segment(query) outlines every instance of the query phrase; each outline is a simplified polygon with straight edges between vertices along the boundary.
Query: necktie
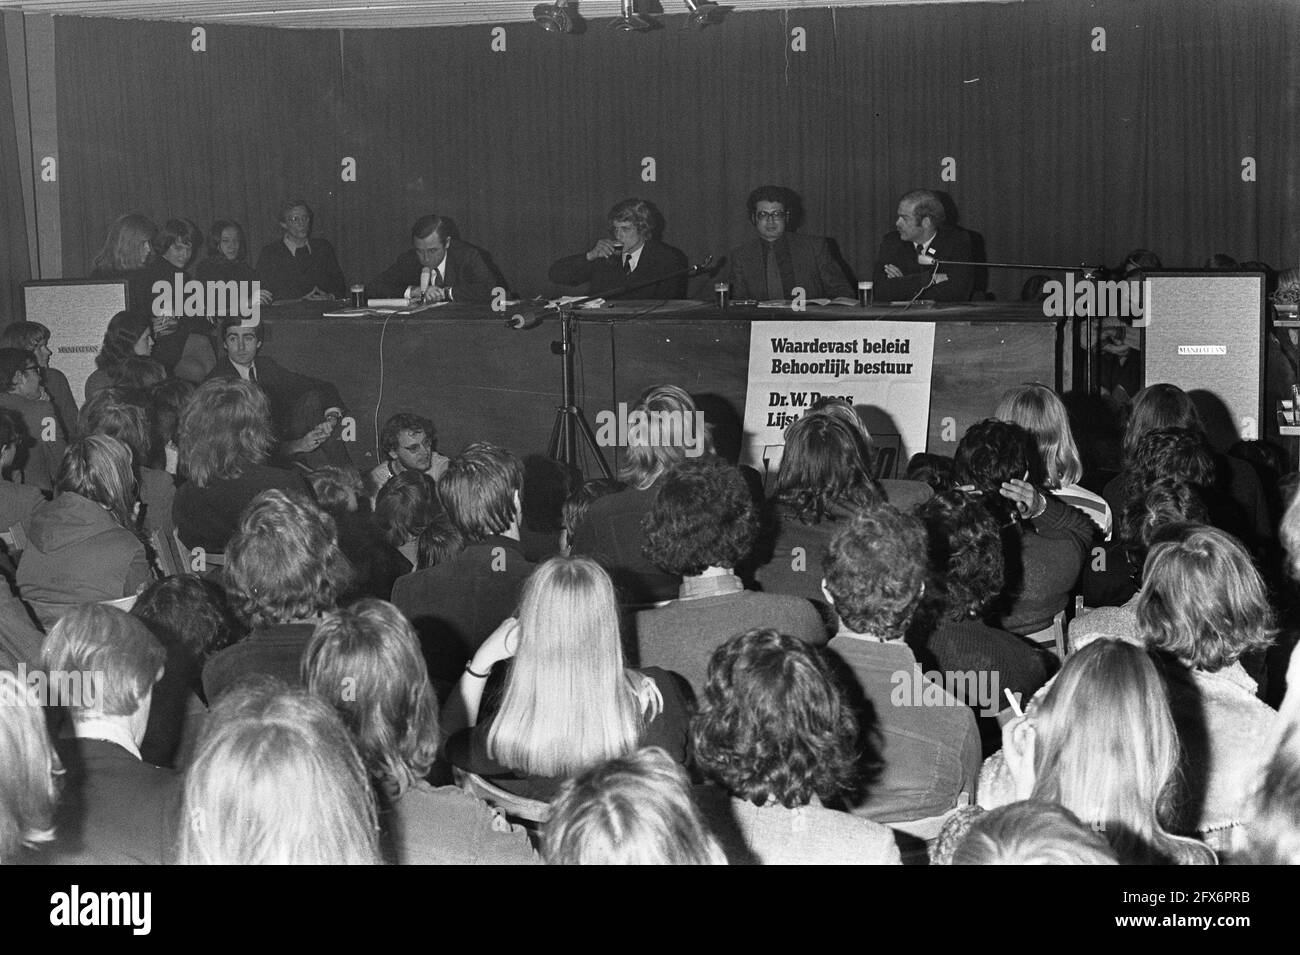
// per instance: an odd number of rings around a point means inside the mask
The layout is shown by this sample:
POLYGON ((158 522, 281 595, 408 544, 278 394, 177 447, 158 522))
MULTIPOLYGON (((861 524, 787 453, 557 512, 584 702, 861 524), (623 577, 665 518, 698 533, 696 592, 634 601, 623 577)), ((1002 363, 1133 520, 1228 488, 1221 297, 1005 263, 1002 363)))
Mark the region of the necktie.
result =
POLYGON ((434 287, 439 288, 445 287, 445 282, 442 274, 440 270, 434 269, 432 272, 432 283, 434 287))
POLYGON ((785 292, 774 247, 769 244, 765 245, 767 300, 784 300, 785 292))
POLYGON ((918 257, 923 253, 923 245, 921 244, 914 243, 915 250, 918 257))
POLYGON ((249 379, 252 383, 257 384, 258 380, 255 365, 250 365, 249 370, 249 379))
POLYGON ((623 270, 624 274, 630 274, 632 271, 632 253, 625 253, 623 263, 623 270))

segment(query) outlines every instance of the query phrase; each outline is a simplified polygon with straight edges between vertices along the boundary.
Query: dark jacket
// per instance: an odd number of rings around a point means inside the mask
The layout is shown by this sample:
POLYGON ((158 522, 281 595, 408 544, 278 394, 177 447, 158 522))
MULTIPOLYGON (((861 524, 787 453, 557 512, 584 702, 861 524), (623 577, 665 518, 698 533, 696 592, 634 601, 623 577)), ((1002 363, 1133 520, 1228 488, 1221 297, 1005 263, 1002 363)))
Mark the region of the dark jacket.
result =
MULTIPOLYGON (((628 285, 638 284, 685 269, 688 263, 685 254, 677 249, 654 240, 648 240, 644 245, 635 270, 631 274, 623 272, 621 255, 587 261, 585 252, 563 258, 554 263, 548 272, 551 281, 563 285, 574 286, 588 283, 588 294, 597 295, 628 285)), ((686 276, 674 277, 620 295, 606 296, 614 299, 647 300, 680 299, 686 297, 686 276)))
MULTIPOLYGON (((936 270, 933 265, 921 265, 913 243, 903 241, 896 231, 883 237, 876 259, 873 280, 873 299, 877 302, 910 301, 929 283, 936 270), (896 265, 903 273, 902 278, 892 279, 886 277, 885 264, 896 265)), ((920 295, 920 299, 944 302, 962 302, 971 300, 974 284, 974 271, 972 267, 947 265, 944 260, 972 262, 972 245, 969 233, 961 229, 945 226, 939 229, 929 246, 938 253, 939 265, 938 272, 947 275, 947 280, 928 288, 920 295)))
MULTIPOLYGON (((488 264, 480 249, 453 238, 447 250, 445 264, 445 286, 450 288, 452 302, 489 303, 494 287, 505 286, 504 280, 488 264)), ((408 287, 420 285, 422 267, 414 249, 407 249, 382 273, 366 284, 367 296, 382 298, 400 297, 408 287)))
POLYGON ((802 287, 807 298, 853 297, 854 293, 838 262, 831 255, 828 240, 824 237, 785 233, 772 244, 756 236, 730 252, 725 279, 730 285, 730 294, 735 300, 791 298, 793 287, 802 287), (767 288, 764 245, 769 246, 768 253, 776 255, 784 288, 775 292, 767 288))

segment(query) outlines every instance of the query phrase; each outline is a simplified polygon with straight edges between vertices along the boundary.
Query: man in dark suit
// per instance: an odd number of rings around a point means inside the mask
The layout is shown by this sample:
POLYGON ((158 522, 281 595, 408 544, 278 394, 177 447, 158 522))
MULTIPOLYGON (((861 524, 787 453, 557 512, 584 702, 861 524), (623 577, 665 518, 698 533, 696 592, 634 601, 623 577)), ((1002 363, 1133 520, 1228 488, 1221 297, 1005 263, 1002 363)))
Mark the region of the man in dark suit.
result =
POLYGON ((630 198, 615 205, 608 213, 612 238, 600 238, 588 252, 562 258, 554 263, 549 272, 550 281, 570 286, 588 283, 589 294, 597 295, 626 286, 637 285, 658 278, 662 280, 622 294, 604 296, 617 299, 656 300, 685 298, 687 278, 683 275, 670 279, 664 277, 686 269, 688 263, 684 253, 655 239, 660 216, 652 204, 640 199, 630 198))
POLYGON ((439 215, 426 215, 417 220, 411 228, 412 247, 401 254, 396 261, 366 285, 368 296, 378 298, 402 297, 408 288, 421 286, 421 276, 424 269, 430 270, 430 282, 424 294, 424 301, 489 303, 494 286, 504 287, 504 281, 487 262, 482 252, 454 236, 451 221, 439 215))
POLYGON ((793 288, 802 287, 807 298, 853 297, 853 291, 842 269, 831 254, 828 241, 825 237, 801 235, 787 231, 788 227, 798 225, 800 208, 799 197, 792 191, 781 186, 767 185, 755 189, 748 197, 747 208, 757 236, 728 253, 728 266, 725 275, 733 299, 781 300, 793 298, 793 288))
POLYGON ((522 587, 535 566, 527 560, 520 544, 521 498, 524 471, 521 463, 512 453, 485 443, 473 443, 450 462, 437 485, 437 493, 449 520, 462 539, 464 548, 452 558, 397 579, 391 601, 409 618, 419 635, 431 679, 443 699, 479 646, 516 607, 522 587))
POLYGON ((873 280, 873 298, 879 302, 922 300, 954 302, 971 300, 974 282, 974 270, 967 266, 947 265, 945 261, 972 262, 972 245, 970 235, 963 230, 946 225, 946 216, 942 202, 934 192, 927 190, 913 190, 902 197, 897 211, 896 230, 883 237, 876 259, 873 280), (921 256, 938 260, 938 270, 932 260, 928 265, 918 261, 921 256))
POLYGON ((119 610, 90 603, 68 613, 46 638, 42 660, 52 679, 57 675, 65 698, 47 701, 64 706, 70 719, 71 736, 56 743, 66 774, 56 824, 56 860, 67 863, 125 864, 162 864, 167 860, 175 833, 181 780, 174 772, 142 762, 139 749, 148 723, 154 685, 161 676, 166 656, 163 648, 139 620, 119 610))
POLYGON ((351 460, 341 439, 339 424, 348 414, 334 384, 286 369, 269 357, 259 356, 265 333, 265 320, 252 324, 237 316, 221 318, 219 325, 220 344, 224 346, 224 353, 207 377, 246 380, 257 384, 267 397, 274 429, 281 443, 275 455, 279 464, 301 463, 309 469, 329 465, 347 467, 351 460))

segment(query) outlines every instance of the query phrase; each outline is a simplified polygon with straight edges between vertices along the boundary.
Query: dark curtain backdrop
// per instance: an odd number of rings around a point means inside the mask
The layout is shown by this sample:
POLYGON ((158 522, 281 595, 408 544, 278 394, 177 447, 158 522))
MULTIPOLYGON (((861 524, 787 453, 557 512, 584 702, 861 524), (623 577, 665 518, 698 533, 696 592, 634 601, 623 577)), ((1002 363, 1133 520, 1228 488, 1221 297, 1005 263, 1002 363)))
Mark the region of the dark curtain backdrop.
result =
MULTIPOLYGON (((211 27, 205 53, 190 52, 190 25, 59 18, 56 36, 66 272, 83 275, 112 218, 126 211, 191 217, 204 228, 217 215, 241 219, 254 246, 276 239, 275 206, 287 194, 304 194, 317 210, 316 232, 334 240, 350 280, 370 278, 406 246, 409 222, 429 210, 454 216, 465 239, 488 249, 518 292, 547 291, 546 270, 553 257, 590 248, 613 201, 634 194, 653 200, 667 219, 665 239, 695 258, 722 253, 748 235, 743 199, 758 183, 781 182, 802 193, 807 211, 803 231, 834 236, 852 269, 865 277, 902 192, 919 185, 947 191, 994 261, 1117 264, 1132 247, 1152 247, 1169 266, 1198 266, 1214 251, 1285 267, 1300 263, 1296 229, 1300 132, 1294 51, 1300 48, 1300 5, 1284 0, 1103 0, 1051 3, 930 5, 746 13, 740 6, 721 27, 682 31, 680 17, 661 17, 667 28, 647 35, 614 34, 596 20, 582 36, 552 37, 530 23, 505 25, 507 51, 493 52, 491 27, 342 33, 211 27), (790 51, 791 29, 805 28, 808 52, 790 51), (357 182, 340 181, 342 158, 357 160, 357 182), (642 181, 642 157, 655 158, 656 181, 642 181), (1243 158, 1256 161, 1256 182, 1242 182, 1243 158), (1095 27, 1105 29, 1106 52, 1090 49, 1095 27), (955 161, 955 182, 940 179, 945 156, 955 161)), ((989 283, 1000 299, 1016 298, 1025 274, 992 272, 989 283)))
POLYGON ((0 325, 21 314, 21 283, 31 278, 28 239, 21 184, 18 173, 18 146, 11 88, 4 21, 0 20, 0 170, 6 171, 0 177, 0 311, 0 325))

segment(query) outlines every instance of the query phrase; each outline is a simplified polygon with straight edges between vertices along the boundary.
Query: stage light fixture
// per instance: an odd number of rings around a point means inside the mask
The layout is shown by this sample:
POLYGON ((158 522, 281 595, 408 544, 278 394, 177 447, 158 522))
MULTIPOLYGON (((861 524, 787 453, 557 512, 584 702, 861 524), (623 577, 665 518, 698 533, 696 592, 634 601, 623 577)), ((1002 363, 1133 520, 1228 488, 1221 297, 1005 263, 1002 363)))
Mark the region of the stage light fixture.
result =
POLYGON ((637 14, 635 10, 635 0, 621 0, 621 16, 611 22, 611 28, 625 32, 643 32, 654 28, 656 24, 652 21, 637 14))
POLYGON ((688 17, 688 25, 701 28, 714 23, 719 23, 724 10, 718 3, 707 0, 703 2, 696 0, 683 0, 690 13, 688 17))
POLYGON ((556 2, 539 4, 533 8, 533 19, 548 32, 568 34, 573 32, 573 22, 570 9, 569 0, 556 0, 556 2))

